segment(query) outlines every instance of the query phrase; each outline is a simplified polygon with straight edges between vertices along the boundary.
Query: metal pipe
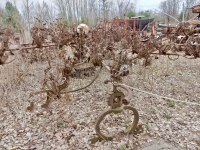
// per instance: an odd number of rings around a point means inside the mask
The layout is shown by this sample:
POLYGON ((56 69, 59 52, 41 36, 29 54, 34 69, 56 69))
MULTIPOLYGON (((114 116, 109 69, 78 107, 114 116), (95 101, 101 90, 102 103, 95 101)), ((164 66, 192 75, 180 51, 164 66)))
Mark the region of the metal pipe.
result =
POLYGON ((153 8, 153 9, 158 11, 172 18, 176 21, 180 23, 180 21, 174 17, 168 14, 157 9, 153 8))

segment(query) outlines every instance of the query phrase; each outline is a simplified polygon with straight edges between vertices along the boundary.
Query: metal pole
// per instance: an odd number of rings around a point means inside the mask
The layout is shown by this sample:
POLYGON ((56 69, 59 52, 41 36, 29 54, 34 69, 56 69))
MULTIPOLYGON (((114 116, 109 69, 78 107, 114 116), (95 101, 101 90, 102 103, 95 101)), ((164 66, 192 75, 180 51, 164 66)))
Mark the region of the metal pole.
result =
POLYGON ((181 22, 174 17, 166 13, 154 8, 156 10, 172 18, 178 22, 180 23, 181 22))

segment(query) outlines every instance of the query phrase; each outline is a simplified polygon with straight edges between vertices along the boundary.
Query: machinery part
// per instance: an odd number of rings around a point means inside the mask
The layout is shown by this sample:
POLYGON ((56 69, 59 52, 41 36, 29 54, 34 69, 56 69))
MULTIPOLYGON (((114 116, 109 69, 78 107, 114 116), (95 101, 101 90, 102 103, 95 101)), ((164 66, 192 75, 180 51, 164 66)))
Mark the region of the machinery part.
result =
POLYGON ((122 88, 126 90, 128 92, 127 96, 126 96, 122 99, 122 103, 125 105, 128 105, 129 104, 132 97, 132 91, 130 89, 120 85, 117 85, 117 86, 122 88))
POLYGON ((111 106, 112 109, 114 109, 122 106, 122 100, 124 99, 125 95, 123 94, 124 93, 117 90, 116 90, 111 94, 110 95, 108 98, 108 105, 111 106))
POLYGON ((101 132, 100 129, 100 124, 102 120, 103 120, 105 116, 111 113, 118 114, 116 113, 120 113, 124 110, 131 110, 134 114, 134 118, 133 123, 129 127, 124 130, 124 133, 133 133, 137 128, 137 126, 139 119, 138 111, 134 108, 130 106, 126 106, 122 105, 123 106, 114 109, 110 108, 111 109, 107 109, 101 113, 97 119, 96 123, 95 124, 95 129, 97 134, 100 139, 107 140, 112 140, 113 138, 113 136, 111 135, 107 135, 101 132))
POLYGON ((126 110, 130 110, 133 111, 134 115, 134 119, 132 125, 125 129, 124 132, 124 133, 128 134, 129 133, 133 133, 137 128, 137 127, 139 120, 139 116, 138 112, 134 107, 130 106, 124 106, 125 111, 126 110))
POLYGON ((78 78, 89 77, 90 75, 94 75, 95 73, 95 66, 91 63, 80 63, 82 64, 75 65, 74 68, 74 72, 72 72, 70 76, 74 78, 74 77, 78 78))

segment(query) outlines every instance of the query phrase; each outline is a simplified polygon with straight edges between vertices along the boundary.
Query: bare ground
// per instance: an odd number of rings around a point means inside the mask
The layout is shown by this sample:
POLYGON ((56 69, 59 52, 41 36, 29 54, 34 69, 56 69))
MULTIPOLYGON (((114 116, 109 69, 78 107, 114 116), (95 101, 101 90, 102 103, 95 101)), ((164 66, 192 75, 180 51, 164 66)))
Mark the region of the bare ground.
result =
MULTIPOLYGON (((189 103, 175 102, 174 103, 167 99, 141 92, 133 90, 133 97, 130 105, 135 107, 138 111, 140 116, 139 124, 143 124, 144 131, 142 133, 126 135, 122 133, 123 129, 130 124, 133 117, 129 112, 124 112, 116 115, 112 114, 107 116, 101 125, 102 130, 110 133, 114 135, 113 141, 99 141, 93 145, 88 140, 96 136, 94 126, 97 117, 107 106, 106 98, 109 91, 111 91, 112 86, 103 84, 104 80, 109 78, 109 73, 104 69, 99 78, 89 88, 67 95, 62 95, 63 97, 57 101, 53 101, 49 109, 45 110, 40 107, 45 101, 45 94, 36 95, 29 99, 29 94, 40 90, 42 81, 44 77, 44 71, 47 67, 46 62, 35 62, 31 64, 27 62, 26 58, 22 58, 20 57, 12 63, 5 66, 0 66, 0 97, 1 101, 0 106, 0 149, 8 149, 15 146, 20 146, 26 148, 32 148, 36 147, 39 150, 64 150, 68 149, 73 150, 85 149, 104 150, 121 150, 125 149, 134 150, 151 150, 150 146, 158 144, 155 139, 161 140, 167 142, 168 146, 159 148, 159 146, 155 149, 177 149, 200 150, 200 104, 200 77, 200 64, 199 59, 195 60, 189 60, 184 58, 180 58, 176 61, 172 61, 165 57, 161 57, 157 60, 154 60, 152 66, 145 68, 138 64, 132 66, 132 73, 124 79, 123 83, 130 86, 141 90, 187 102, 189 103), (37 106, 33 112, 26 111, 26 109, 30 102, 38 101, 37 106)), ((74 89, 86 85, 93 77, 82 79, 71 79, 70 85, 69 89, 74 89)))

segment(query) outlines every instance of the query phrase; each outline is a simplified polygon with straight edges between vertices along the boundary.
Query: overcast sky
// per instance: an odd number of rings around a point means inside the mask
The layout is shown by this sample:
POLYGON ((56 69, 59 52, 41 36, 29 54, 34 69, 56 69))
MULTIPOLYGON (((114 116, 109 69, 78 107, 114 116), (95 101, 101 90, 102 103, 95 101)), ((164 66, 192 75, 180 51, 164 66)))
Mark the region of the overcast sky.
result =
MULTIPOLYGON (((146 10, 154 8, 158 8, 159 3, 164 0, 137 0, 137 9, 140 10, 146 10)), ((5 5, 6 1, 8 1, 13 2, 14 0, 0 0, 0 2, 1 6, 5 7, 5 5)), ((15 0, 17 5, 18 8, 20 8, 21 3, 22 5, 23 0, 15 0)), ((43 0, 31 0, 34 2, 39 1, 37 2, 42 2, 43 0)), ((52 0, 44 0, 44 1, 48 2, 51 2, 52 0)))

